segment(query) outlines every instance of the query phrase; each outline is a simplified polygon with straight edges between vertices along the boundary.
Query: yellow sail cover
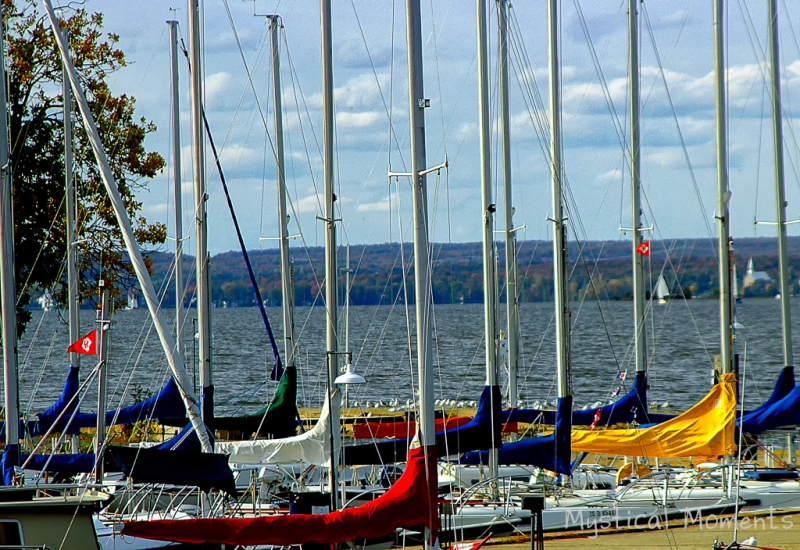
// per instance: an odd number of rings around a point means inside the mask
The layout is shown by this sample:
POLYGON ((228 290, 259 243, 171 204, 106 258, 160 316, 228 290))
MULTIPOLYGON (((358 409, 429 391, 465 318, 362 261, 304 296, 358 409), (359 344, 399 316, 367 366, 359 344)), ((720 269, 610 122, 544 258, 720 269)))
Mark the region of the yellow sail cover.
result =
POLYGON ((736 401, 735 394, 735 379, 733 374, 722 374, 719 381, 705 397, 693 407, 677 417, 648 428, 636 429, 612 429, 595 431, 583 430, 572 430, 572 451, 592 453, 665 458, 678 457, 720 456, 733 453, 735 449, 734 437, 736 401))

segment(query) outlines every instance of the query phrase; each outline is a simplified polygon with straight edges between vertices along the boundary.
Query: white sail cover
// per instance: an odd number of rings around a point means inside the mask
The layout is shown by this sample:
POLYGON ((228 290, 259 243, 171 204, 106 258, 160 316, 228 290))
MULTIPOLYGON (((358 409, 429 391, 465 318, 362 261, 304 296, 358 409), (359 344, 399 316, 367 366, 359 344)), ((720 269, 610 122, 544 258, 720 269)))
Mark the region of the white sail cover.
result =
MULTIPOLYGON (((229 462, 233 464, 279 464, 302 463, 316 465, 328 465, 330 461, 330 447, 331 443, 330 424, 330 404, 326 398, 318 420, 312 429, 300 435, 280 439, 233 442, 216 442, 215 447, 215 452, 229 455, 229 462)), ((334 390, 331 395, 331 399, 338 403, 340 395, 338 390, 334 390)))

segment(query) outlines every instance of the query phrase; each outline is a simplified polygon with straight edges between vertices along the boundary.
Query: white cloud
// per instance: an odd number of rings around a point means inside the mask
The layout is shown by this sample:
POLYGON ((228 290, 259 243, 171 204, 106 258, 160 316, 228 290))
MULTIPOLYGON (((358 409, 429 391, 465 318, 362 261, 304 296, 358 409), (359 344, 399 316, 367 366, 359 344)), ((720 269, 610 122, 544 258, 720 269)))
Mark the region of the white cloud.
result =
POLYGON ((622 170, 617 168, 617 169, 610 170, 597 175, 594 180, 596 184, 604 186, 608 185, 608 184, 620 181, 622 177, 622 170))
POLYGON ((231 75, 226 72, 219 72, 209 75, 205 78, 204 87, 207 109, 215 107, 217 102, 228 89, 228 85, 231 79, 231 75))
POLYGON ((344 128, 363 128, 371 126, 379 122, 382 118, 381 114, 375 111, 367 111, 363 112, 340 112, 336 114, 336 122, 339 127, 344 128))
POLYGON ((313 195, 307 196, 300 199, 295 202, 295 210, 299 213, 319 213, 323 207, 324 203, 324 197, 322 193, 318 193, 313 195))

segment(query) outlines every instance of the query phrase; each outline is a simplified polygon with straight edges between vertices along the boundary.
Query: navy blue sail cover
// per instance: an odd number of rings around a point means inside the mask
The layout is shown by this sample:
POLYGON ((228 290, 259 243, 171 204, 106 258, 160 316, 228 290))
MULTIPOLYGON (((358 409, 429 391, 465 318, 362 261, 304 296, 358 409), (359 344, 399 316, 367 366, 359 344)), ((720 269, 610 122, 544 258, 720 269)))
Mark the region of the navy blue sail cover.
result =
POLYGON ((756 409, 745 414, 742 419, 742 428, 745 433, 757 434, 776 428, 800 424, 800 386, 794 386, 794 370, 792 366, 787 366, 782 370, 775 388, 769 399, 762 405, 756 409))
POLYGON ((95 463, 95 453, 85 453, 82 454, 33 455, 29 460, 29 455, 22 456, 22 464, 27 460, 26 469, 44 471, 61 474, 63 476, 72 476, 82 473, 89 473, 93 471, 95 463))
POLYGON ((213 488, 226 492, 233 496, 237 494, 232 470, 228 465, 228 455, 213 453, 200 453, 193 451, 151 449, 111 446, 108 451, 126 476, 130 478, 136 483, 151 483, 195 486, 206 492, 213 488))
POLYGON ((2 475, 2 485, 7 486, 13 485, 14 479, 15 467, 20 465, 20 448, 19 444, 7 444, 0 459, 0 472, 2 475))
MULTIPOLYGON (((59 398, 52 406, 42 413, 38 415, 38 420, 34 422, 29 423, 29 430, 32 436, 42 435, 48 431, 56 422, 59 416, 64 412, 64 415, 53 430, 57 432, 63 432, 69 417, 76 409, 78 400, 74 399, 77 394, 80 385, 79 370, 78 366, 70 366, 63 390, 59 398)), ((70 424, 69 433, 78 433, 79 429, 70 424)))
MULTIPOLYGON (((555 430, 550 435, 538 437, 531 437, 504 444, 498 451, 498 465, 526 465, 537 466, 560 474, 571 475, 571 455, 572 405, 572 396, 558 399, 556 414, 555 430)), ((488 451, 466 452, 459 461, 462 464, 488 464, 488 451)))
MULTIPOLYGON (((592 425, 597 411, 600 410, 600 418, 597 424, 607 426, 622 423, 630 423, 635 422, 645 424, 661 421, 671 417, 667 415, 656 415, 648 412, 647 403, 647 388, 646 373, 637 371, 631 390, 615 402, 604 406, 598 409, 587 409, 572 412, 572 426, 588 426, 592 425)), ((510 409, 502 412, 503 423, 511 422, 538 423, 549 425, 556 425, 557 411, 534 409, 510 409)))
MULTIPOLYGON (((121 409, 117 411, 106 411, 106 426, 135 423, 139 421, 153 419, 161 417, 173 417, 182 415, 186 411, 176 381, 171 377, 159 393, 141 402, 121 409)), ((97 426, 96 413, 75 414, 69 428, 74 429, 97 426)))
MULTIPOLYGON (((500 421, 501 405, 501 396, 499 386, 486 386, 483 390, 475 417, 465 424, 436 434, 437 454, 441 457, 458 454, 468 451, 500 447, 502 443, 501 433, 502 425, 500 421)), ((345 465, 365 465, 405 462, 411 438, 401 438, 342 447, 342 460, 345 465)))

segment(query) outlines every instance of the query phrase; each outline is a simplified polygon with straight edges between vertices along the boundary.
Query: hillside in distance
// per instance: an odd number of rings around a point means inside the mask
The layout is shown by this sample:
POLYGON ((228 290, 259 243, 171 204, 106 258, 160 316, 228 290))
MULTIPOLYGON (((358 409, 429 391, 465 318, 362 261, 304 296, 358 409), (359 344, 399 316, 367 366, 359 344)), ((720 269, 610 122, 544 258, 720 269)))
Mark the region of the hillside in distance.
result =
MULTIPOLYGON (((694 297, 711 297, 716 295, 718 286, 716 239, 676 239, 651 242, 651 256, 644 259, 646 288, 653 288, 662 272, 673 296, 694 297)), ((358 305, 390 304, 406 291, 413 303, 413 248, 411 244, 388 243, 377 245, 351 245, 351 303, 358 305), (403 272, 409 284, 403 285, 403 272)), ((610 300, 631 299, 631 243, 626 240, 608 241, 570 242, 568 252, 570 294, 572 299, 591 297, 610 300)), ((433 296, 436 303, 479 303, 483 301, 482 248, 481 243, 433 243, 433 296)), ((550 241, 533 240, 517 242, 519 296, 522 302, 549 301, 553 296, 552 273, 553 250, 550 241)), ((242 255, 238 252, 224 252, 211 258, 212 300, 217 306, 246 307, 255 305, 255 299, 242 255)), ((748 261, 752 257, 757 271, 766 271, 773 280, 777 280, 778 260, 776 238, 742 238, 736 240, 734 257, 739 287, 745 296, 770 295, 779 292, 776 282, 762 281, 745 289, 743 283, 748 261)), ((296 305, 310 305, 321 300, 320 289, 324 287, 324 249, 320 247, 292 249, 292 260, 296 305)), ((270 306, 281 305, 279 251, 270 249, 249 251, 263 300, 270 306)), ((788 237, 792 293, 800 293, 800 237, 788 237)), ((171 270, 172 255, 164 252, 151 252, 155 274, 154 282, 158 288, 171 270)), ((194 259, 186 255, 184 263, 188 297, 194 290, 194 259)), ((498 254, 498 280, 503 289, 505 284, 504 243, 495 243, 498 254)), ((338 257, 340 272, 340 298, 344 296, 345 274, 345 248, 340 246, 338 257)), ((174 297, 167 291, 164 306, 174 307, 174 297)))

